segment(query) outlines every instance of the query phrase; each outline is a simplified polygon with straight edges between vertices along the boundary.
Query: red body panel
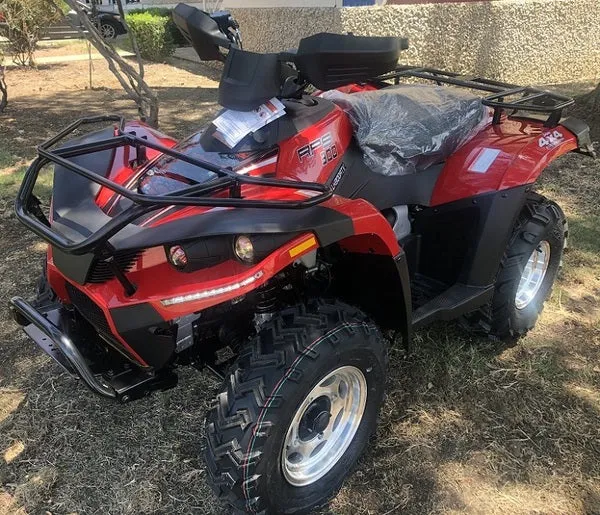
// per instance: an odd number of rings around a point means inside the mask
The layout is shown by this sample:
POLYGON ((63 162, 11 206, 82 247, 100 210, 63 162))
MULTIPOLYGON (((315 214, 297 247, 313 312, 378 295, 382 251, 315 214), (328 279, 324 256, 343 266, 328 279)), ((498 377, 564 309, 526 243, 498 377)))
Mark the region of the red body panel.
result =
POLYGON ((540 121, 508 119, 499 124, 489 126, 449 157, 437 182, 431 200, 431 206, 438 205, 489 192, 501 190, 535 182, 540 173, 553 159, 578 147, 577 138, 564 127, 545 128, 540 121), (484 152, 495 158, 484 171, 480 171, 487 165, 484 152), (476 167, 479 159, 480 166, 476 167))
MULTIPOLYGON (((146 226, 156 226, 193 215, 205 213, 214 209, 222 209, 220 208, 192 207, 185 207, 169 206, 156 211, 142 223, 139 225, 146 226)), ((246 166, 236 172, 255 176, 269 174, 275 174, 277 163, 277 155, 273 155, 246 166)), ((282 195, 274 195, 271 189, 264 188, 244 186, 242 190, 244 197, 252 195, 265 199, 278 198, 282 195), (255 194, 251 193, 254 188, 255 194)), ((220 195, 227 196, 225 192, 220 195)))
MULTIPOLYGON (((237 171, 254 175, 275 174, 276 178, 312 182, 325 183, 337 167, 352 138, 353 130, 347 115, 340 108, 336 107, 317 123, 301 131, 291 138, 282 142, 276 155, 266 157, 237 171), (299 149, 313 143, 311 154, 300 157, 299 149)), ((245 184, 242 188, 242 196, 247 199, 256 198, 266 200, 288 199, 290 200, 303 198, 306 193, 301 191, 287 190, 245 184)), ((206 212, 212 208, 191 207, 169 208, 159 210, 144 222, 143 226, 155 226, 179 219, 206 212)), ((226 196, 228 192, 222 192, 226 196)))
MULTIPOLYGON (((116 308, 144 302, 150 303, 166 321, 189 313, 199 311, 243 295, 254 289, 307 252, 315 249, 318 245, 313 235, 307 233, 293 239, 256 265, 248 266, 234 260, 227 261, 212 267, 189 273, 178 271, 166 261, 164 250, 161 246, 146 250, 136 264, 132 271, 128 273, 128 278, 139 287, 132 296, 127 297, 116 278, 100 284, 86 284, 84 288, 74 283, 73 285, 83 290, 100 305, 109 319, 108 309, 116 308), (258 273, 262 273, 261 277, 251 284, 233 292, 225 293, 201 300, 186 302, 165 307, 160 301, 170 298, 218 288, 240 282, 258 273), (314 240, 315 244, 294 255, 290 255, 290 250, 310 239, 314 240)), ((50 261, 49 268, 56 270, 50 261)))
POLYGON ((163 247, 157 247, 146 250, 127 277, 139 287, 133 296, 127 297, 121 285, 114 279, 101 284, 88 284, 82 286, 66 279, 55 266, 49 253, 47 268, 50 285, 57 293, 63 302, 70 303, 65 287, 65 281, 69 281, 74 287, 82 290, 102 309, 114 336, 131 356, 143 366, 149 365, 137 354, 119 334, 110 315, 109 309, 143 303, 149 303, 166 321, 228 301, 245 294, 259 286, 306 253, 318 248, 318 243, 312 234, 308 233, 295 238, 259 263, 250 267, 237 261, 231 260, 213 267, 190 273, 183 273, 177 270, 166 261, 163 247), (167 306, 162 304, 161 300, 223 287, 246 280, 260 272, 261 276, 253 283, 231 292, 218 295, 206 299, 167 306), (307 243, 311 244, 298 253, 291 255, 290 250, 297 246, 307 243))
MULTIPOLYGON (((87 284, 83 286, 73 283, 74 287, 81 289, 104 311, 112 332, 134 359, 145 365, 143 360, 118 333, 110 315, 109 309, 143 303, 149 303, 167 321, 223 303, 252 291, 305 254, 318 248, 318 241, 310 232, 293 239, 256 265, 248 266, 235 260, 231 260, 212 267, 189 273, 178 271, 166 261, 164 249, 160 247, 147 249, 138 260, 127 277, 139 287, 133 296, 126 296, 122 287, 115 278, 101 284, 87 284), (161 301, 166 299, 224 287, 257 276, 255 281, 234 291, 213 296, 209 298, 165 306, 161 301), (302 246, 302 251, 293 255, 289 250, 302 246)), ((388 222, 371 204, 361 199, 351 200, 335 196, 324 205, 345 214, 353 220, 355 235, 342 241, 342 247, 349 251, 381 254, 395 256, 401 251, 388 222)), ((70 303, 64 286, 65 278, 54 265, 50 251, 48 261, 48 277, 51 285, 63 301, 70 303)))
MULTIPOLYGON (((146 250, 129 273, 128 278, 139 287, 134 295, 127 297, 116 278, 100 284, 88 284, 83 288, 105 311, 106 316, 108 309, 145 302, 151 303, 166 321, 171 319, 216 305, 244 294, 262 284, 303 255, 318 247, 318 242, 311 233, 307 233, 297 237, 274 252, 261 262, 252 266, 245 265, 235 260, 231 260, 212 267, 189 273, 178 271, 166 261, 164 247, 156 247, 146 250), (250 285, 235 291, 197 301, 187 302, 166 307, 160 302, 165 299, 195 293, 202 290, 210 290, 242 281, 261 271, 262 276, 250 285), (310 238, 315 239, 315 244, 296 255, 291 256, 289 250, 305 242, 310 238)), ((364 235, 372 236, 371 243, 363 247, 362 251, 394 256, 401 251, 388 222, 372 205, 362 199, 350 200, 335 196, 324 205, 337 210, 353 219, 355 236, 364 235)), ((52 286, 59 290, 66 300, 67 296, 61 283, 64 278, 49 259, 49 276, 52 286)), ((345 239, 345 248, 361 251, 354 243, 352 238, 345 239)), ((73 283, 78 289, 83 287, 73 283)))

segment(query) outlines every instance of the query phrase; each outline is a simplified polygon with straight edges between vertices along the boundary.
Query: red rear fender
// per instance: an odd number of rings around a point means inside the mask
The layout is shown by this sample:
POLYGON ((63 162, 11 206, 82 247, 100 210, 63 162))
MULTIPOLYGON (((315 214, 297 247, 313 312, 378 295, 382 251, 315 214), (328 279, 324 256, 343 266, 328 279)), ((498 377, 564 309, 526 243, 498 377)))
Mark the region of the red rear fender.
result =
POLYGON ((578 148, 577 137, 561 125, 548 129, 540 121, 521 119, 508 119, 499 124, 489 126, 449 157, 438 180, 432 196, 431 205, 439 205, 489 192, 507 189, 535 182, 542 171, 551 161, 564 154, 578 148))

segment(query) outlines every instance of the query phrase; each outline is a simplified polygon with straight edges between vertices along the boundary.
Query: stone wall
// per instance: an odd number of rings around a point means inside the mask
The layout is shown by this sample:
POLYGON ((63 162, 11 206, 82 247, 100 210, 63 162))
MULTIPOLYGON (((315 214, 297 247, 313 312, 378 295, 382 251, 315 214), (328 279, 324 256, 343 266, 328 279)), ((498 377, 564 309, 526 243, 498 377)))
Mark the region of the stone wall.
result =
POLYGON ((301 38, 320 32, 344 32, 341 22, 341 8, 307 8, 299 7, 297 8, 263 8, 231 9, 233 16, 239 22, 243 40, 244 49, 259 52, 276 52, 296 48, 301 38))
POLYGON ((410 48, 401 58, 402 63, 443 68, 469 73, 479 74, 495 79, 527 84, 557 83, 600 78, 600 15, 599 0, 499 0, 494 2, 478 2, 387 6, 383 7, 323 8, 234 9, 234 14, 240 23, 246 49, 258 51, 277 51, 294 47, 301 37, 323 31, 343 33, 350 32, 359 35, 397 35, 410 38, 410 48))

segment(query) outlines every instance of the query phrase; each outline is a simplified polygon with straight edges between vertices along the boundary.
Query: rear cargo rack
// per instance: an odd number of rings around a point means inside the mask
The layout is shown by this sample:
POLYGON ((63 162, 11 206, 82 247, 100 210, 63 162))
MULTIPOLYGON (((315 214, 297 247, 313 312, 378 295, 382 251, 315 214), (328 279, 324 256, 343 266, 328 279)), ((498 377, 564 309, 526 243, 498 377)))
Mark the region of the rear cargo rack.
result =
POLYGON ((509 110, 514 112, 521 111, 549 114, 544 124, 547 127, 553 127, 559 124, 564 109, 574 104, 574 100, 566 96, 530 87, 525 87, 496 81, 476 76, 472 76, 429 68, 403 66, 390 73, 377 78, 381 81, 394 80, 394 84, 399 84, 402 78, 416 78, 433 81, 439 85, 448 84, 493 93, 483 99, 481 103, 494 109, 493 124, 499 124, 504 110, 509 110))
POLYGON ((276 179, 237 174, 233 169, 220 167, 208 162, 190 157, 171 148, 148 140, 126 131, 123 117, 116 115, 105 115, 79 119, 52 138, 43 143, 37 148, 38 156, 28 168, 16 199, 15 206, 17 217, 38 236, 65 252, 76 254, 85 254, 100 246, 106 246, 110 238, 138 218, 161 207, 174 206, 227 207, 250 208, 299 209, 312 207, 329 199, 333 194, 330 186, 318 183, 276 179), (32 192, 42 168, 51 162, 129 199, 133 204, 97 231, 81 241, 75 242, 52 230, 50 223, 40 208, 39 201, 32 192), (195 185, 164 195, 146 195, 135 192, 91 170, 72 162, 68 158, 119 148, 124 146, 130 146, 140 149, 151 148, 163 154, 215 173, 217 177, 209 182, 195 185), (58 148, 51 148, 80 127, 101 122, 115 122, 115 136, 98 141, 58 148), (316 193, 302 200, 259 200, 241 198, 241 186, 247 184, 292 190, 306 190, 316 193), (230 196, 221 196, 227 190, 230 196))

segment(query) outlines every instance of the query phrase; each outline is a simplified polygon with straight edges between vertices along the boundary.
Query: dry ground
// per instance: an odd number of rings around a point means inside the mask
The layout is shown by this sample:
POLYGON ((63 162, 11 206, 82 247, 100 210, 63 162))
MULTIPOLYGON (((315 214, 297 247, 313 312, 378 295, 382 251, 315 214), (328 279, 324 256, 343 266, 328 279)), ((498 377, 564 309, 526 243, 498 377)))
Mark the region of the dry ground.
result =
MULTIPOLYGON (((377 435, 357 469, 331 504, 331 514, 424 513, 581 514, 600 513, 600 206, 600 164, 572 154, 548 169, 540 189, 560 202, 569 216, 571 237, 564 270, 536 330, 514 348, 502 351, 486 340, 471 337, 454 325, 439 325, 417 333, 414 352, 407 358, 398 347, 393 348, 387 397, 377 435)), ((91 396, 38 352, 9 318, 5 300, 14 294, 31 295, 44 247, 18 224, 12 212, 12 201, 24 163, 32 157, 32 147, 82 113, 114 111, 135 115, 100 61, 95 65, 95 91, 87 90, 87 62, 55 65, 34 71, 9 70, 10 107, 0 121, 0 421, 0 514, 56 514, 223 513, 206 485, 201 453, 204 413, 217 383, 208 375, 183 369, 180 387, 122 407, 91 396)), ((214 113, 216 84, 209 68, 201 75, 168 65, 149 65, 148 80, 160 92, 162 129, 180 136, 191 131, 214 113)))

